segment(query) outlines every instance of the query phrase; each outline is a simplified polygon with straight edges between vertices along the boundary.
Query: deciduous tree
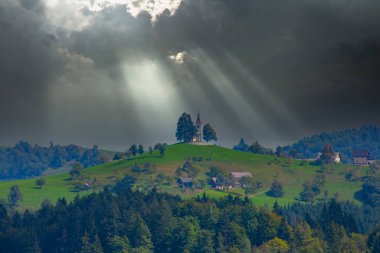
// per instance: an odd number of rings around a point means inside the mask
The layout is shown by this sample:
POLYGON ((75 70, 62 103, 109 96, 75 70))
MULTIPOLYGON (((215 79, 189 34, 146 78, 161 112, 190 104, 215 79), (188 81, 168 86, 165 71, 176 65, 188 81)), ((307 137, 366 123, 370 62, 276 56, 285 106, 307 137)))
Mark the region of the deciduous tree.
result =
POLYGON ((190 115, 184 112, 180 117, 178 120, 177 124, 176 137, 178 141, 187 142, 193 141, 192 140, 196 132, 196 127, 195 127, 190 115))
POLYGON ((203 139, 207 142, 214 140, 217 141, 217 136, 215 131, 209 123, 208 123, 204 125, 203 130, 203 139))

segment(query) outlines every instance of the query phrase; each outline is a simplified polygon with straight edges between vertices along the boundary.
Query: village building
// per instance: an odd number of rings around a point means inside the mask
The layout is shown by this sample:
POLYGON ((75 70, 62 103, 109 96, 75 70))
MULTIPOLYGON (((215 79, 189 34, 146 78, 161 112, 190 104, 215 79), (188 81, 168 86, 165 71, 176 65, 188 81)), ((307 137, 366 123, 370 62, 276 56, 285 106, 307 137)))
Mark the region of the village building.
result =
POLYGON ((202 126, 203 128, 202 123, 200 119, 200 115, 198 111, 197 118, 197 119, 195 123, 196 128, 196 132, 193 138, 193 142, 202 142, 202 129, 203 131, 202 126))
POLYGON ((219 190, 223 190, 224 187, 223 186, 221 183, 220 179, 216 177, 211 177, 208 182, 208 185, 213 189, 219 190))
POLYGON ((342 161, 342 157, 340 153, 338 152, 336 152, 332 155, 331 160, 333 163, 341 163, 342 161))
POLYGON ((241 187, 240 181, 243 177, 247 177, 252 178, 252 174, 249 172, 232 172, 231 171, 230 176, 232 180, 232 187, 239 188, 237 187, 241 187))
POLYGON ((182 188, 191 188, 193 185, 193 178, 189 177, 179 177, 177 180, 177 184, 182 188))
MULTIPOLYGON (((337 152, 334 152, 331 156, 328 162, 329 163, 341 163, 343 159, 341 153, 337 152)), ((317 160, 320 160, 322 155, 322 152, 319 152, 317 156, 317 160)))
POLYGON ((370 152, 366 150, 353 150, 352 158, 353 160, 353 164, 356 165, 368 165, 370 162, 370 152))
POLYGON ((217 177, 211 177, 209 180, 208 184, 212 187, 210 188, 216 188, 218 185, 217 181, 217 177))

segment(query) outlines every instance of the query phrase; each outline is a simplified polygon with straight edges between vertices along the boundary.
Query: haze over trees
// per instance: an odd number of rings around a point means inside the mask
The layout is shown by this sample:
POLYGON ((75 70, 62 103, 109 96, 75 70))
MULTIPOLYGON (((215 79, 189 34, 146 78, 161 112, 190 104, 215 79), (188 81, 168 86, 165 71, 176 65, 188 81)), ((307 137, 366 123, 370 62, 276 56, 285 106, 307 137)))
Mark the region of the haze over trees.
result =
POLYGON ((291 145, 284 147, 284 152, 288 154, 292 149, 296 150, 298 158, 316 158, 318 154, 326 143, 330 143, 334 148, 335 151, 343 154, 343 160, 349 163, 352 159, 352 151, 355 149, 365 149, 370 151, 373 157, 380 158, 380 127, 372 125, 366 125, 359 128, 348 129, 339 131, 325 132, 307 137, 306 137, 291 145))
POLYGON ((102 163, 101 154, 96 145, 91 149, 85 149, 75 145, 62 146, 51 143, 49 147, 44 147, 37 145, 33 146, 27 142, 21 141, 12 148, 6 148, 0 149, 0 179, 8 179, 23 178, 35 176, 39 176, 49 168, 58 168, 62 166, 67 162, 78 161, 82 163, 84 167, 94 166, 102 163))

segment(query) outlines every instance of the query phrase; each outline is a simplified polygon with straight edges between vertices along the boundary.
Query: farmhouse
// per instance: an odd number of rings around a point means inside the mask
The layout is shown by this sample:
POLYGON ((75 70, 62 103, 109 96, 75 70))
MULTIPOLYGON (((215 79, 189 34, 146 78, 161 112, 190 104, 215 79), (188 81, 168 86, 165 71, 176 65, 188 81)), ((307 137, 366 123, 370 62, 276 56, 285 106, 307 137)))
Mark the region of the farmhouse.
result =
POLYGON ((179 177, 177 180, 178 185, 182 188, 188 188, 193 186, 193 179, 190 177, 179 177))
POLYGON ((232 172, 231 171, 230 176, 232 180, 233 184, 232 186, 235 187, 240 187, 241 185, 240 186, 240 181, 243 177, 247 177, 252 178, 252 174, 249 172, 232 172))
POLYGON ((331 160, 333 163, 341 163, 342 161, 342 157, 340 153, 338 152, 336 152, 332 155, 331 160))
MULTIPOLYGON (((341 153, 337 152, 334 152, 330 157, 327 162, 330 163, 341 163, 342 161, 342 157, 341 153)), ((322 152, 319 152, 317 156, 317 160, 321 160, 322 152)))
POLYGON ((370 156, 370 152, 366 150, 353 150, 353 156, 352 154, 353 160, 353 164, 358 165, 367 165, 369 164, 370 156))
POLYGON ((212 188, 216 188, 218 185, 217 181, 217 177, 211 177, 208 183, 211 187, 212 188))

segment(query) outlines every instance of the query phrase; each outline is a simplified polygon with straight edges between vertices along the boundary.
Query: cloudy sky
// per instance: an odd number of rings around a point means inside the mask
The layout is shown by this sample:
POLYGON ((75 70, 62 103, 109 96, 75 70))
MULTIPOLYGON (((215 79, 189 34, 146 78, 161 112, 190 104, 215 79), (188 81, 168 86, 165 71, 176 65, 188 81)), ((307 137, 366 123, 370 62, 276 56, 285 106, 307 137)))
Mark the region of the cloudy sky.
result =
POLYGON ((67 144, 94 145, 122 150, 131 143, 151 144, 164 141, 173 144, 177 118, 184 110, 195 116, 199 110, 203 121, 211 123, 217 131, 221 145, 231 146, 243 137, 249 142, 258 141, 269 146, 289 143, 309 134, 329 130, 359 126, 363 124, 380 124, 380 0, 130 0, 1 0, 0 8, 0 145, 11 145, 21 139, 45 145, 51 140, 56 143, 67 144))

